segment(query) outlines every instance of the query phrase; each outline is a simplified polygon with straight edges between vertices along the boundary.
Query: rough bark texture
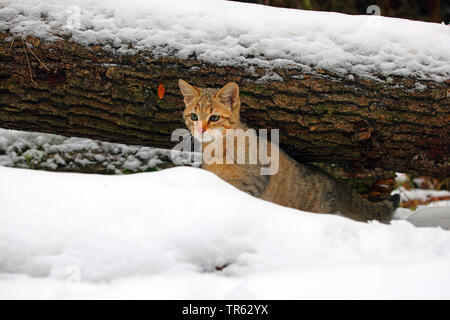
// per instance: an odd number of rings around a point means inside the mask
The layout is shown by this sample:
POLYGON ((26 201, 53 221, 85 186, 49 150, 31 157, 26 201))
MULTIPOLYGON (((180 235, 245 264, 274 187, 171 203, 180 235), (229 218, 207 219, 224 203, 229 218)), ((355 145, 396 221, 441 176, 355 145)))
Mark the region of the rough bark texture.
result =
POLYGON ((284 80, 264 82, 259 81, 269 71, 256 68, 250 69, 208 65, 195 60, 180 60, 172 58, 150 59, 143 55, 114 55, 98 46, 86 48, 67 39, 54 43, 45 43, 36 38, 29 37, 24 41, 18 37, 12 41, 9 33, 0 33, 0 127, 6 128, 54 133, 70 136, 82 136, 109 141, 158 147, 171 147, 170 134, 176 128, 184 128, 181 116, 183 104, 176 80, 183 78, 196 86, 219 87, 230 81, 236 81, 241 87, 242 117, 249 126, 256 128, 280 128, 280 146, 300 162, 330 162, 348 166, 354 171, 377 168, 405 172, 417 172, 439 176, 448 176, 450 172, 449 138, 450 134, 450 114, 449 81, 442 83, 405 78, 398 78, 379 81, 358 78, 357 76, 341 78, 326 72, 304 74, 298 70, 274 70, 284 80), (159 100, 157 93, 158 84, 163 84, 166 90, 165 96, 159 100), (425 85, 426 89, 416 89, 425 85))

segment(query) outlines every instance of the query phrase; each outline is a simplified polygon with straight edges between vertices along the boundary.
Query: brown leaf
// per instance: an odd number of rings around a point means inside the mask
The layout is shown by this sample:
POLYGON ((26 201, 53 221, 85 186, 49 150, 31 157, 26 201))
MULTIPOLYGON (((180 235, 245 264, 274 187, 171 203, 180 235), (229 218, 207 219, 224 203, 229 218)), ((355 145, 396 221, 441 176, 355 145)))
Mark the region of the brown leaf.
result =
POLYGON ((158 89, 158 95, 159 99, 163 99, 163 98, 165 94, 165 89, 163 85, 161 84, 159 84, 158 89))

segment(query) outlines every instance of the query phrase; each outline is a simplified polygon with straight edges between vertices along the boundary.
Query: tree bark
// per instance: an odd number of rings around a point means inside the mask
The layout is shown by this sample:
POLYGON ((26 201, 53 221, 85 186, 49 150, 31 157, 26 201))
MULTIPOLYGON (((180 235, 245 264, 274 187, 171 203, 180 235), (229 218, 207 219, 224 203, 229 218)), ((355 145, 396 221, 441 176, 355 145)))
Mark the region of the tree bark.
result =
POLYGON ((149 52, 133 55, 115 55, 99 46, 85 47, 66 39, 53 43, 46 43, 37 38, 29 37, 23 40, 6 33, 0 33, 0 127, 93 138, 108 141, 168 148, 174 145, 170 140, 171 132, 177 128, 184 128, 182 117, 183 103, 177 82, 180 77, 199 87, 220 87, 232 80, 240 85, 242 105, 242 117, 249 126, 255 128, 280 128, 280 146, 297 160, 304 162, 328 162, 350 167, 354 171, 377 168, 402 172, 416 172, 437 176, 448 176, 450 172, 449 138, 450 134, 450 81, 439 83, 409 78, 389 78, 384 81, 359 78, 355 75, 343 77, 320 70, 313 74, 306 74, 296 69, 271 71, 258 68, 246 68, 215 66, 192 59, 186 60, 167 58, 151 59, 149 52), (166 91, 162 99, 158 98, 157 89, 161 83, 166 91), (274 71, 278 76, 269 81, 262 81, 274 71))

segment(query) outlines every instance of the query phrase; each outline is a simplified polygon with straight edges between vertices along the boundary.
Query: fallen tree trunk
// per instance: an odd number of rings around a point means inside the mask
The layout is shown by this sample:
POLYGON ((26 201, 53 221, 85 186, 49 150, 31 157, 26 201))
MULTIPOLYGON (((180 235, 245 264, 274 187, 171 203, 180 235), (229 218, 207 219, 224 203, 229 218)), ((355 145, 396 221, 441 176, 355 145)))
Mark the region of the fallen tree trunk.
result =
POLYGON ((379 81, 359 78, 355 75, 343 78, 324 71, 306 75, 299 70, 272 70, 223 67, 205 64, 194 59, 182 60, 172 58, 150 59, 143 55, 115 55, 99 46, 87 48, 67 39, 52 43, 46 43, 30 36, 24 41, 7 33, 0 33, 0 127, 6 128, 54 133, 69 136, 86 137, 116 142, 168 148, 174 145, 170 140, 171 132, 177 128, 184 128, 181 115, 184 106, 177 82, 180 77, 199 87, 220 87, 230 80, 240 84, 243 120, 254 128, 280 128, 280 146, 299 161, 338 163, 349 167, 354 171, 377 168, 405 172, 416 172, 438 176, 448 176, 450 172, 450 156, 448 140, 450 133, 449 82, 438 83, 407 78, 396 78, 379 81), (160 100, 156 90, 161 83, 165 89, 165 94, 160 100))

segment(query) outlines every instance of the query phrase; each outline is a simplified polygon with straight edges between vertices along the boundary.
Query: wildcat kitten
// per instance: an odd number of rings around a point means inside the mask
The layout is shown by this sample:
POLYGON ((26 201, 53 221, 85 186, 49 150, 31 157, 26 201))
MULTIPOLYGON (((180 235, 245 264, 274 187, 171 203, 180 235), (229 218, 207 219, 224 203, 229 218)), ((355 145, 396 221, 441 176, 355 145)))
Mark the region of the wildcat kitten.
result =
MULTIPOLYGON (((363 198, 341 181, 337 181, 328 174, 312 166, 298 163, 272 143, 268 143, 270 155, 279 151, 279 171, 273 175, 261 175, 260 170, 263 166, 260 161, 254 164, 227 163, 225 158, 227 155, 226 151, 211 155, 222 163, 202 162, 202 168, 210 171, 239 189, 259 198, 285 206, 311 212, 339 214, 352 219, 360 221, 378 220, 385 223, 390 221, 399 201, 399 195, 394 196, 388 201, 374 203, 363 198)), ((233 82, 229 83, 219 90, 208 88, 197 88, 180 79, 179 86, 184 97, 185 107, 183 115, 186 125, 193 135, 202 142, 203 155, 205 156, 205 148, 211 143, 211 139, 205 139, 208 133, 217 130, 223 134, 228 129, 239 129, 246 130, 247 128, 240 120, 240 107, 239 88, 237 84, 233 82)), ((231 142, 236 152, 236 140, 225 139, 224 150, 231 142)), ((251 142, 247 138, 245 145, 245 150, 250 151, 251 142)), ((236 153, 230 156, 236 160, 236 153)))

